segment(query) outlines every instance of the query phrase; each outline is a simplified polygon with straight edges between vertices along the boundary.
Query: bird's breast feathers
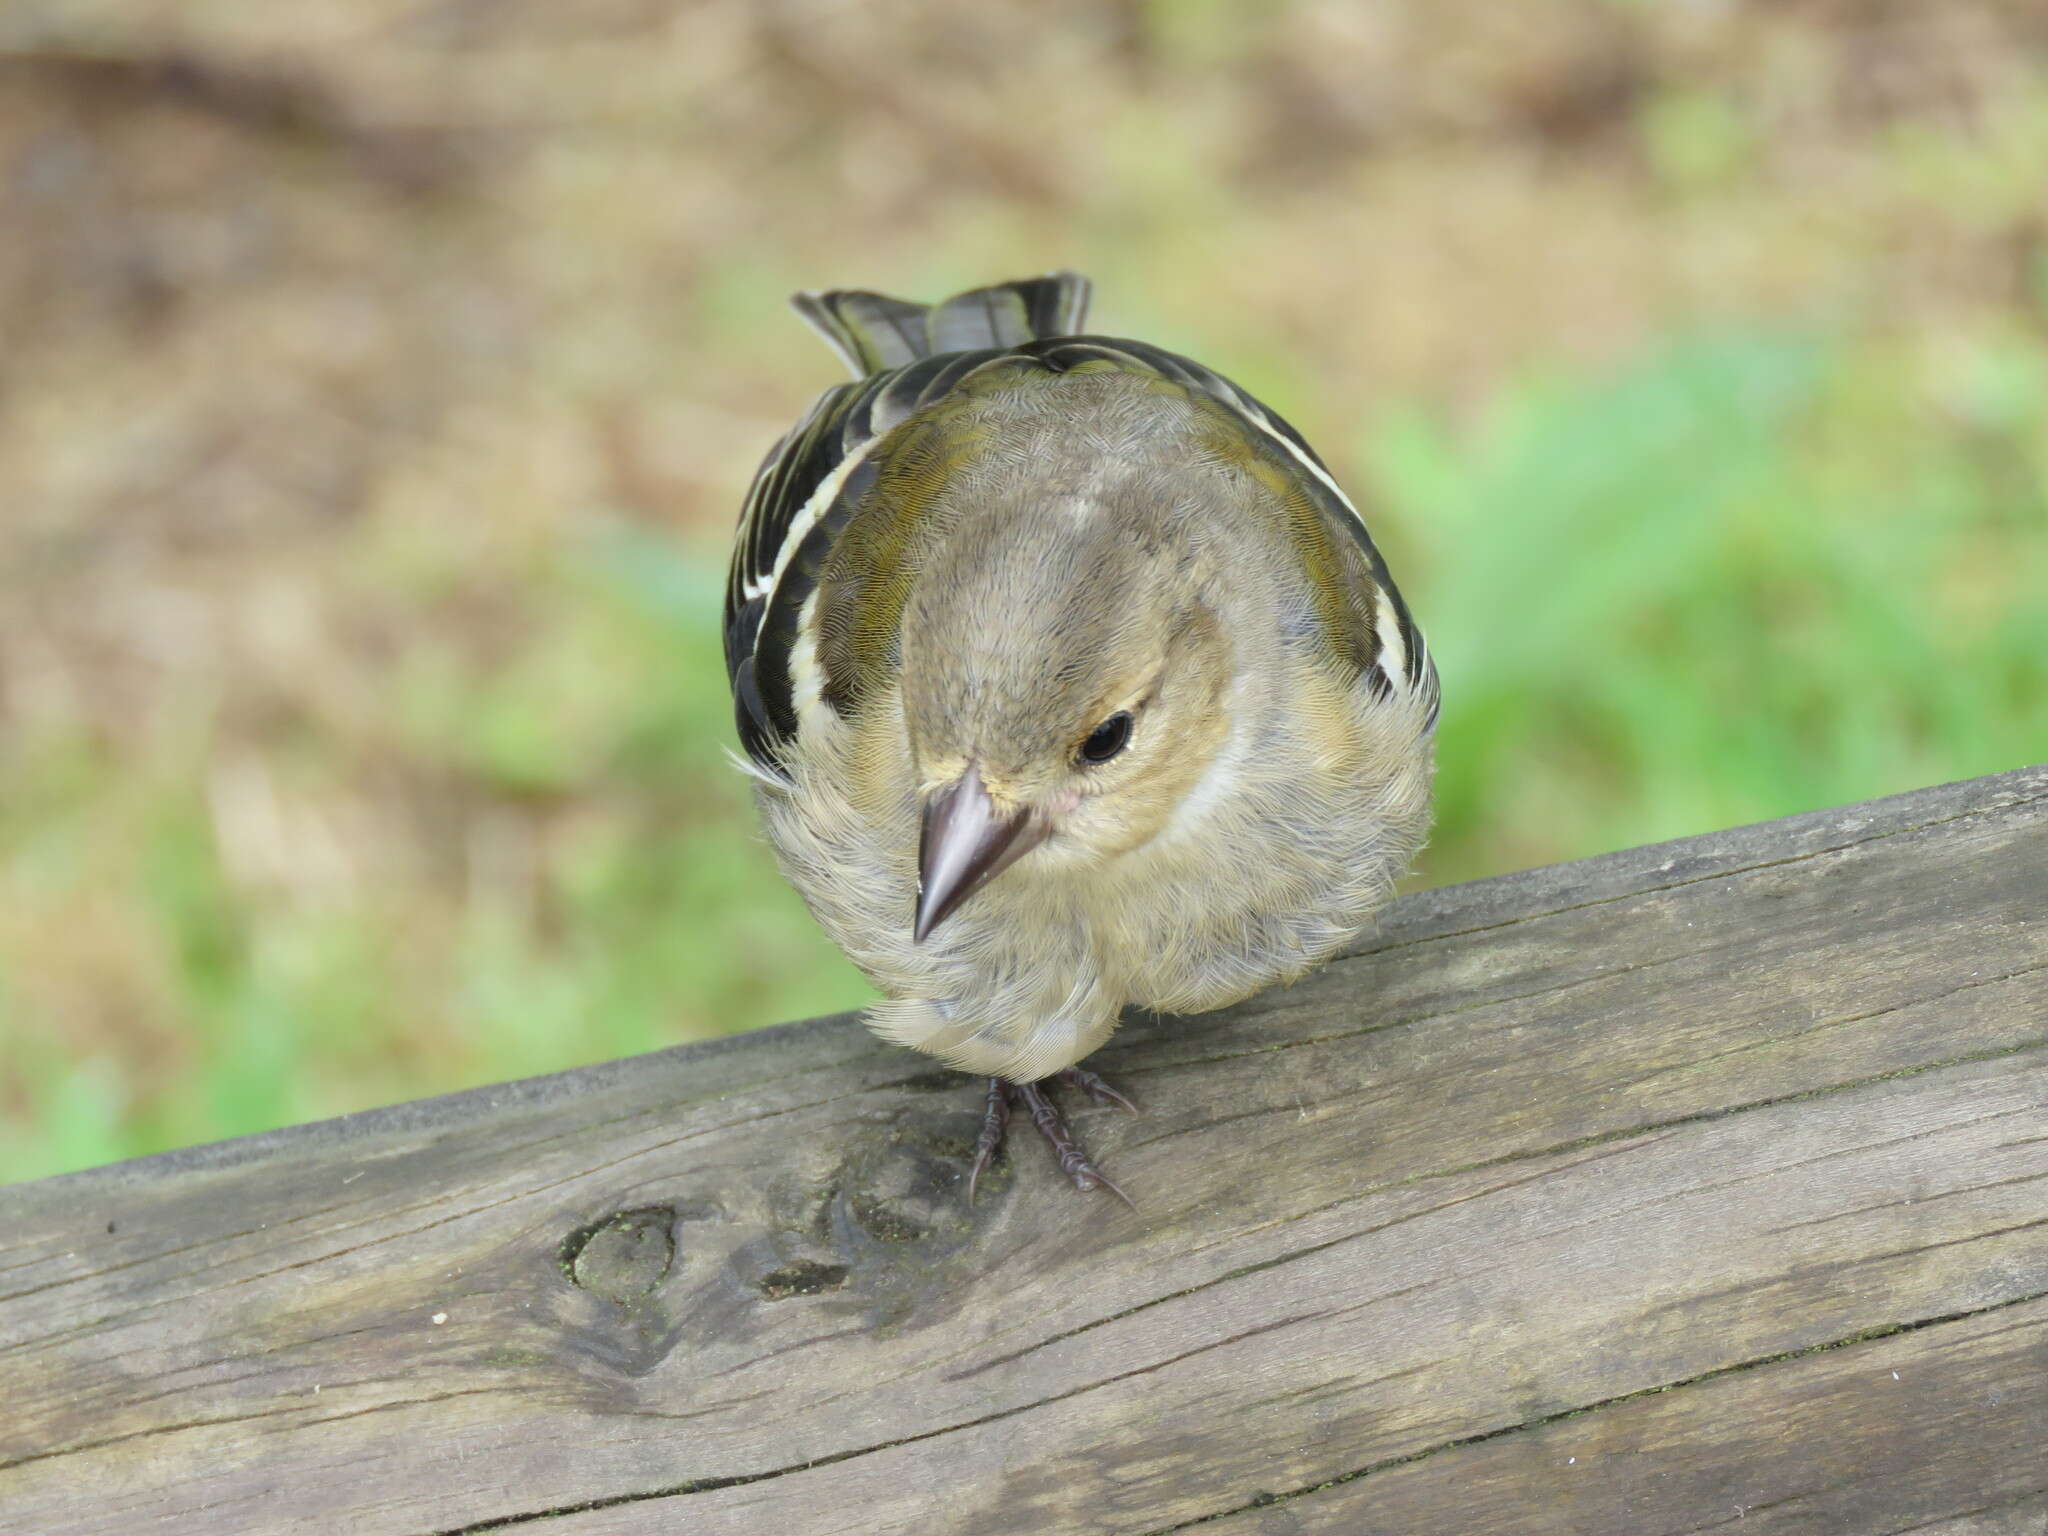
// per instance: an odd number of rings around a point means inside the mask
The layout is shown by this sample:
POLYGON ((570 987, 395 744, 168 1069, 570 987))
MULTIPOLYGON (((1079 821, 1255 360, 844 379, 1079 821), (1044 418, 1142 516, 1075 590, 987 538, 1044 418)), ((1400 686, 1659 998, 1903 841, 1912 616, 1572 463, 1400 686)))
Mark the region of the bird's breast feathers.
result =
POLYGON ((1292 692, 1255 675, 1240 679, 1227 706, 1234 723, 1224 746, 1158 838, 1106 867, 1064 860, 1056 838, 981 891, 922 943, 911 939, 910 917, 917 897, 918 810, 898 696, 849 721, 823 709, 785 776, 757 784, 757 798, 781 867, 827 932, 888 1000, 870 1010, 877 1031, 965 1070, 1031 1081, 1078 1061, 1106 1040, 1124 1006, 1192 1013, 1226 1005, 1311 969, 1353 938, 1383 904, 1426 833, 1431 772, 1427 710, 1417 701, 1393 703, 1406 728, 1389 730, 1389 705, 1326 670, 1305 669, 1292 692))

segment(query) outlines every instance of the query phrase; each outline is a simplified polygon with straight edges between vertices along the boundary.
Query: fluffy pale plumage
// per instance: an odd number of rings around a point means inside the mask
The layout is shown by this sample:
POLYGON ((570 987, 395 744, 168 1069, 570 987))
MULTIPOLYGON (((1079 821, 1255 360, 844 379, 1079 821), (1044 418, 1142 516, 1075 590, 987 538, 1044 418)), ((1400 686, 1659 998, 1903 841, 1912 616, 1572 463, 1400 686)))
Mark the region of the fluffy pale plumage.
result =
POLYGON ((1426 831, 1437 682, 1424 645, 1357 514, 1293 430, 1217 374, 1139 343, 1062 334, 1080 323, 1086 284, 1065 274, 965 294, 931 310, 870 294, 807 295, 798 303, 864 378, 828 392, 763 465, 743 516, 728 603, 727 656, 764 822, 783 869, 827 931, 886 997, 869 1012, 877 1032, 964 1069, 1028 1083, 1075 1063, 1105 1041, 1125 1004, 1179 1013, 1215 1008, 1302 973, 1356 934, 1388 897, 1426 831), (921 942, 913 937, 921 820, 929 797, 971 771, 999 807, 1036 817, 1050 835, 971 895, 921 942), (1115 710, 1134 713, 1128 751, 1099 766, 1075 755, 1091 727, 1115 710))

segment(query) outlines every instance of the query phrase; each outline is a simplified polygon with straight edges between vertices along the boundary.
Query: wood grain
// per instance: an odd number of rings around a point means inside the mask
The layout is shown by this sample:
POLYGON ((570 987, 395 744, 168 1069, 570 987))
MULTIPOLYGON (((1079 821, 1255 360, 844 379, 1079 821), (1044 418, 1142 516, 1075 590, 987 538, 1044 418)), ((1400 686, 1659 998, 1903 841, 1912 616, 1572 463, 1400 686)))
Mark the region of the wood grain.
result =
POLYGON ((0 1191, 0 1530, 30 1532, 762 1532, 1431 1532, 1926 1531, 1994 1536, 2048 1525, 2048 770, 2039 769, 1406 898, 1364 948, 1295 988, 1199 1019, 1134 1019, 1093 1063, 1140 1099, 1141 1116, 1084 1108, 1076 1123, 1141 1208, 1071 1195, 1032 1143, 965 1208, 958 1180, 978 1101, 974 1086, 829 1019, 0 1191))

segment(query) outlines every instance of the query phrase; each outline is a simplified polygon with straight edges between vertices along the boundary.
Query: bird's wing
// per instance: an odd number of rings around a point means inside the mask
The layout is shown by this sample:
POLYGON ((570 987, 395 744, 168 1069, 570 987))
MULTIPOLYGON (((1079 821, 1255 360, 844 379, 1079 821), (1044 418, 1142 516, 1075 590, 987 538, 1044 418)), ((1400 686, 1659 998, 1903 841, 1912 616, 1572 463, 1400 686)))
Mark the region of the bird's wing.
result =
POLYGON ((789 661, 803 604, 812 593, 836 535, 876 476, 875 449, 909 415, 949 392, 966 374, 1006 353, 992 349, 936 355, 828 390, 770 452, 757 472, 742 507, 726 595, 724 639, 739 736, 752 761, 773 773, 800 726, 789 661))

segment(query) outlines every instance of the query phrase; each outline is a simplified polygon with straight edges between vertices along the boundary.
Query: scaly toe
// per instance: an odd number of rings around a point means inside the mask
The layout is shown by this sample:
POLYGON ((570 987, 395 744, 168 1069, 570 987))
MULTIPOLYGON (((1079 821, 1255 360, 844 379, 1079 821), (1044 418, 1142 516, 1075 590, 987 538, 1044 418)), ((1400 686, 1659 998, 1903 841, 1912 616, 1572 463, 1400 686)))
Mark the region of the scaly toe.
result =
POLYGON ((970 1207, 974 1204, 979 1177, 990 1165, 997 1150, 1003 1142, 1009 1116, 1009 1086, 1002 1078, 990 1077, 985 1094, 984 1118, 976 1143, 967 1180, 967 1197, 970 1207))
POLYGON ((1029 1112, 1034 1125, 1051 1147, 1059 1167, 1078 1191, 1090 1192, 1099 1187, 1107 1188, 1134 1210, 1136 1206, 1123 1191, 1103 1174, 1076 1139, 1045 1091, 1045 1081, 1012 1085, 1012 1090, 1029 1112))
POLYGON ((1139 1113, 1132 1100, 1109 1084, 1098 1073, 1078 1067, 1069 1067, 1056 1074, 1059 1081, 1081 1088, 1097 1104, 1118 1106, 1132 1113, 1139 1113))

